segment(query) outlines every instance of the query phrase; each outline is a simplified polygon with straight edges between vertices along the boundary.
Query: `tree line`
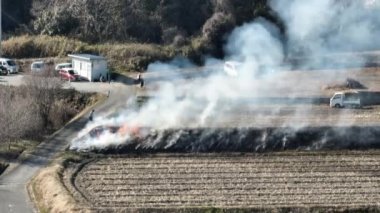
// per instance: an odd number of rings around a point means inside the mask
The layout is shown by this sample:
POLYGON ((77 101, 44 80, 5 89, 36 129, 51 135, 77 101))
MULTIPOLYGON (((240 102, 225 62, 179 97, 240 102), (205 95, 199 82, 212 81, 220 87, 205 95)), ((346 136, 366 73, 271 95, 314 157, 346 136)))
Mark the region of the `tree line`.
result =
POLYGON ((162 44, 183 43, 194 37, 205 37, 211 41, 219 43, 225 33, 231 31, 234 26, 250 21, 256 17, 261 16, 278 23, 275 15, 267 5, 267 0, 190 0, 101 0, 5 0, 3 11, 6 11, 4 23, 6 31, 32 34, 61 35, 79 39, 91 43, 116 42, 133 42, 162 44))

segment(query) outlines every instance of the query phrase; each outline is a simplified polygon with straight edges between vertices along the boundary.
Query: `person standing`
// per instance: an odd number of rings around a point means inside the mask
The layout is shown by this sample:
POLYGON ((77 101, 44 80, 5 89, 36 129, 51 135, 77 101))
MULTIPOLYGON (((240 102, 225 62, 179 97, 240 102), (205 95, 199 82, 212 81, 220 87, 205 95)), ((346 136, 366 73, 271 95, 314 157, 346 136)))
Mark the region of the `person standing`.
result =
POLYGON ((95 110, 94 109, 90 112, 89 121, 93 121, 94 112, 95 110))
POLYGON ((136 82, 141 86, 139 87, 144 87, 144 78, 143 80, 142 76, 140 72, 137 77, 136 82))

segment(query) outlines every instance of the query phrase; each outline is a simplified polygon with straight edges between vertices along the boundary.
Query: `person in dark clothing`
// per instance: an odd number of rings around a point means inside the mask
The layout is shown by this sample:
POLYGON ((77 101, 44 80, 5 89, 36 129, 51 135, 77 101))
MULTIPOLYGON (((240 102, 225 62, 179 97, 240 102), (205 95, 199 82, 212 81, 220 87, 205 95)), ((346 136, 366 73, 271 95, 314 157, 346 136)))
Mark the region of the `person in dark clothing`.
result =
POLYGON ((136 80, 137 84, 141 85, 140 86, 140 87, 144 87, 144 79, 142 77, 141 73, 139 73, 136 80))
POLYGON ((141 88, 144 87, 144 80, 142 78, 140 81, 140 86, 141 88))
POLYGON ((89 121, 93 121, 94 111, 96 110, 93 109, 90 114, 89 119, 89 121))

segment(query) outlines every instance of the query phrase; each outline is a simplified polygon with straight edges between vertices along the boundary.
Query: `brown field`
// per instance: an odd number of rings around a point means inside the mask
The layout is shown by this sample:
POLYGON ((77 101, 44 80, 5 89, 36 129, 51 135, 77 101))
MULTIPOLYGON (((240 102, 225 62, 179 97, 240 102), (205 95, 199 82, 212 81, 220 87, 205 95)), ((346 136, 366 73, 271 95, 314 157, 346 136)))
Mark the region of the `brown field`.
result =
POLYGON ((123 210, 136 212, 160 210, 199 212, 212 208, 228 210, 236 209, 265 210, 271 211, 277 209, 297 209, 310 210, 315 209, 358 210, 379 207, 380 193, 380 151, 370 151, 367 152, 289 152, 260 155, 249 154, 161 155, 126 157, 102 158, 80 166, 72 181, 65 181, 73 184, 67 188, 77 189, 75 198, 85 206, 89 206, 93 211, 104 211, 108 210, 117 211, 123 210))

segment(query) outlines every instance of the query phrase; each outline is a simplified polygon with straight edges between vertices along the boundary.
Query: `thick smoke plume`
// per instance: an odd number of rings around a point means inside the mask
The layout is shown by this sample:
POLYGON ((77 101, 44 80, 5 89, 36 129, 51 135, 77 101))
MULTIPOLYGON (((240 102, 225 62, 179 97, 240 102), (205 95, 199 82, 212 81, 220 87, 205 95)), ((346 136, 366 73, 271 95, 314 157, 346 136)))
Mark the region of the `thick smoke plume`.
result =
MULTIPOLYGON (((265 116, 275 117, 280 115, 289 102, 303 96, 303 90, 307 89, 308 94, 319 94, 321 88, 299 80, 295 75, 291 78, 282 75, 282 70, 289 69, 287 61, 302 59, 296 62, 303 67, 310 68, 327 65, 319 60, 321 56, 338 54, 339 52, 371 50, 380 47, 380 43, 377 38, 380 33, 380 8, 377 1, 299 0, 280 1, 274 0, 270 2, 271 8, 279 15, 285 24, 286 31, 284 36, 276 26, 261 18, 237 27, 230 35, 225 46, 226 60, 240 61, 239 74, 235 77, 228 76, 223 72, 223 68, 207 68, 203 71, 207 76, 198 76, 188 75, 184 70, 197 68, 189 60, 178 58, 168 63, 158 62, 151 64, 148 68, 146 76, 154 76, 165 75, 166 79, 147 80, 147 88, 155 88, 146 95, 152 98, 142 107, 135 110, 128 104, 126 112, 119 112, 117 117, 97 119, 78 135, 85 140, 73 140, 72 149, 87 149, 93 147, 103 148, 109 145, 117 145, 125 143, 132 136, 127 134, 120 137, 107 133, 98 138, 90 139, 84 136, 95 126, 136 126, 164 132, 168 129, 215 127, 221 127, 227 122, 233 122, 233 126, 240 128, 248 127, 257 121, 265 120, 265 116), (252 121, 243 121, 232 118, 239 113, 245 113, 244 109, 253 106, 259 107, 263 102, 258 100, 270 100, 277 97, 281 97, 287 100, 280 104, 267 101, 265 103, 277 106, 268 108, 265 115, 256 114, 252 121)), ((295 110, 288 119, 269 122, 261 127, 269 127, 276 126, 285 128, 292 127, 295 133, 312 125, 306 121, 300 121, 297 117, 312 109, 310 104, 294 104, 295 110)), ((326 84, 336 80, 338 74, 328 73, 323 79, 326 84)), ((215 65, 218 60, 210 58, 206 61, 206 65, 215 65)), ((357 65, 365 65, 365 58, 355 59, 357 65)), ((337 118, 336 124, 351 125, 337 118)), ((152 147, 161 140, 157 139, 150 142, 152 147)), ((144 136, 149 135, 149 131, 145 131, 144 136)), ((172 140, 174 144, 180 139, 172 140)))

